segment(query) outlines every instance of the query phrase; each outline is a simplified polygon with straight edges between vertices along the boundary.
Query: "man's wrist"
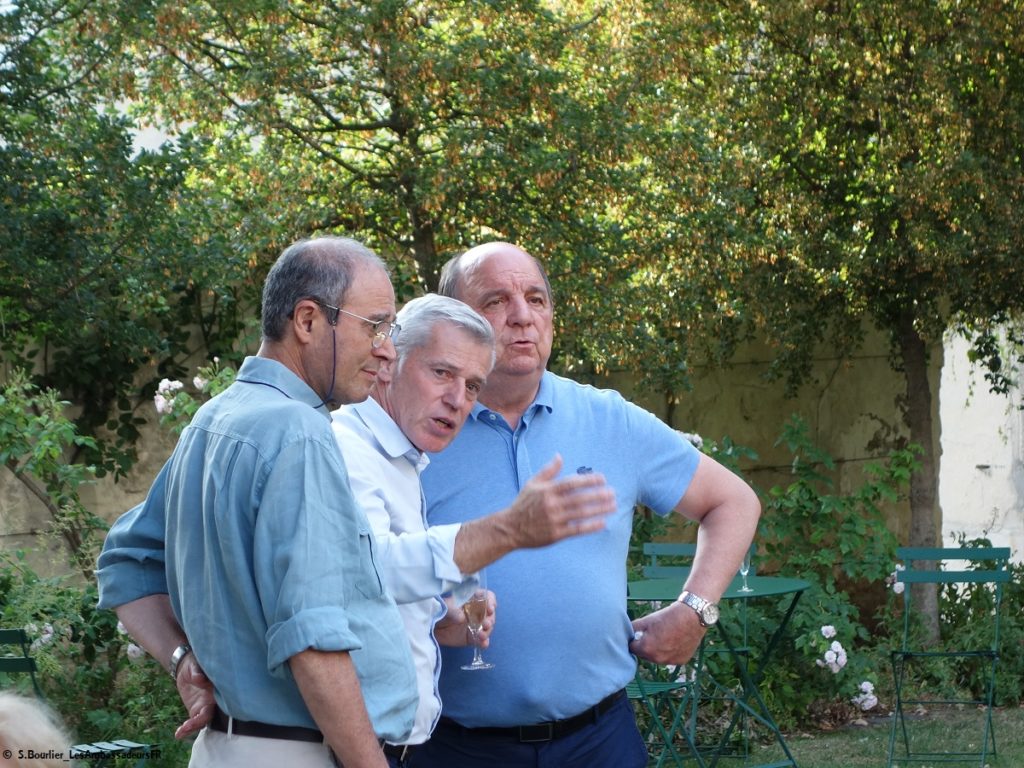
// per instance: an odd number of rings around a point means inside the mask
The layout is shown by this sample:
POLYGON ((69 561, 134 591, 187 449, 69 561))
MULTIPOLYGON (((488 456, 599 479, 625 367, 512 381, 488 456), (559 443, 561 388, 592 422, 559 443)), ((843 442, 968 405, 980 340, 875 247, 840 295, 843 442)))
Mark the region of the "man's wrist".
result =
POLYGON ((185 657, 192 652, 192 648, 187 642, 176 647, 171 656, 168 668, 172 679, 176 680, 179 672, 180 666, 185 657))
POLYGON ((686 590, 685 589, 676 601, 693 610, 698 617, 700 624, 706 628, 712 626, 718 622, 719 616, 719 609, 718 605, 706 599, 686 590))

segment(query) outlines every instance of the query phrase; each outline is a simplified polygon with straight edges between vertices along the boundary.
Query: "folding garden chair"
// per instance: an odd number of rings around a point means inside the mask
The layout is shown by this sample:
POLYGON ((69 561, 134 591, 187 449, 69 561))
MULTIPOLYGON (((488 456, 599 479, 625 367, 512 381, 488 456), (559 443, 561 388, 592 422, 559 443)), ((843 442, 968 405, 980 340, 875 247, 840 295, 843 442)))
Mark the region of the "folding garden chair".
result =
MULTIPOLYGON (((749 654, 747 611, 747 600, 740 603, 740 624, 742 628, 742 641, 731 651, 725 647, 707 642, 706 637, 695 657, 696 672, 691 686, 689 716, 685 719, 687 739, 695 743, 698 705, 701 698, 707 701, 724 700, 722 696, 716 695, 718 683, 708 673, 705 667, 705 654, 734 654, 746 658, 749 654)), ((696 543, 669 542, 648 542, 643 544, 642 551, 647 559, 642 568, 644 579, 678 578, 682 584, 689 573, 692 560, 696 553, 696 543)), ((739 716, 743 722, 741 744, 739 748, 741 757, 749 753, 746 724, 746 713, 739 716)), ((747 576, 756 575, 754 560, 757 545, 752 542, 750 546, 750 569, 747 576)), ((730 665, 735 657, 730 655, 730 665)))
MULTIPOLYGON (((35 659, 30 655, 31 647, 26 631, 20 629, 0 629, 0 684, 11 674, 29 674, 35 694, 41 701, 44 697, 36 677, 37 667, 35 659)), ((126 739, 118 739, 113 741, 103 741, 70 746, 69 752, 71 760, 86 760, 91 768, 101 768, 112 763, 114 759, 120 756, 137 756, 136 766, 144 766, 147 758, 155 745, 141 743, 126 739)))
MULTIPOLYGON (((643 577, 647 579, 676 577, 686 578, 691 567, 690 562, 696 554, 696 543, 664 542, 648 542, 643 544, 642 550, 647 559, 642 568, 643 577)), ((747 576, 756 575, 754 557, 756 553, 756 543, 752 542, 750 546, 750 569, 747 576)))
POLYGON ((11 674, 26 674, 30 676, 33 688, 37 697, 42 698, 42 693, 36 677, 37 666, 35 660, 29 655, 30 643, 26 632, 22 629, 0 629, 0 673, 5 677, 11 674))
POLYGON ((638 719, 650 758, 649 764, 657 768, 667 764, 682 768, 691 757, 699 768, 704 768, 705 764, 693 740, 692 734, 687 726, 687 709, 696 706, 691 689, 691 683, 650 679, 644 674, 642 665, 638 665, 638 671, 633 681, 626 686, 627 695, 630 700, 641 704, 646 717, 638 719), (680 754, 675 745, 677 735, 682 737, 688 748, 688 754, 680 754))
POLYGON ((897 570, 896 580, 904 584, 903 629, 900 644, 891 654, 894 682, 894 704, 887 765, 912 762, 976 762, 982 768, 996 753, 992 716, 996 671, 999 655, 999 629, 1003 584, 1011 579, 1008 568, 1009 548, 904 548, 897 549, 897 556, 904 564, 904 570, 897 570), (926 647, 919 641, 912 602, 913 585, 923 583, 940 584, 947 598, 969 610, 979 631, 964 637, 944 638, 938 646, 926 647), (981 737, 975 750, 968 734, 959 732, 948 749, 933 751, 938 744, 930 743, 927 752, 913 737, 912 716, 922 707, 934 708, 940 706, 977 709, 981 714, 981 737), (973 672, 983 680, 979 694, 970 694, 970 681, 958 675, 956 691, 936 691, 930 696, 914 673, 930 663, 951 663, 960 665, 962 671, 973 672))
POLYGON ((642 547, 644 555, 647 559, 642 569, 644 579, 662 578, 677 576, 685 578, 690 569, 690 563, 696 552, 696 543, 666 542, 645 542, 642 547))

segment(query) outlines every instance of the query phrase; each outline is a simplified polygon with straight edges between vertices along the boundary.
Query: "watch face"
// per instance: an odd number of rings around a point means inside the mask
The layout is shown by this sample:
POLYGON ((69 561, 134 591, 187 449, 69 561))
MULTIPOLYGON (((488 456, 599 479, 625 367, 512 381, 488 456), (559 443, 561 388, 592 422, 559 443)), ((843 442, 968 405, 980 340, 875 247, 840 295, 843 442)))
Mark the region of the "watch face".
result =
POLYGON ((719 620, 719 609, 717 605, 709 603, 704 608, 701 613, 701 617, 706 625, 713 625, 719 620))

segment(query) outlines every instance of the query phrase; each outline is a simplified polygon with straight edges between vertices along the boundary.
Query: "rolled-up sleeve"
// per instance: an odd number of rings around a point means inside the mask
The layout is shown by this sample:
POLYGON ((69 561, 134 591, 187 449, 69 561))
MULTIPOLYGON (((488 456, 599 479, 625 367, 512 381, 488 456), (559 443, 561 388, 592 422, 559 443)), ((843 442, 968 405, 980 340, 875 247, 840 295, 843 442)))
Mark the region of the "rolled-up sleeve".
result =
POLYGON ((165 488, 167 468, 166 464, 158 475, 144 502, 125 513, 114 523, 107 535, 98 561, 96 574, 99 588, 99 608, 111 609, 140 598, 168 592, 165 564, 165 488))
POLYGON ((345 477, 342 458, 333 445, 314 440, 300 440, 282 449, 263 490, 254 543, 255 575, 267 626, 268 668, 273 672, 293 655, 308 649, 327 651, 355 651, 363 646, 352 624, 352 613, 362 610, 366 601, 379 601, 385 592, 369 524, 359 512, 347 484, 339 481, 345 477))

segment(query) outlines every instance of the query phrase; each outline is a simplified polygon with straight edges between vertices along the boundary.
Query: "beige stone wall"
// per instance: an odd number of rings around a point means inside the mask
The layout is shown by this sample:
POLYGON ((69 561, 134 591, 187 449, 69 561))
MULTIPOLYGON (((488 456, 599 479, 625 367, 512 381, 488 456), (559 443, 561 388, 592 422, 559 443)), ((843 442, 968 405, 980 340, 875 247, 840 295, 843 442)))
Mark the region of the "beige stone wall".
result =
MULTIPOLYGON (((904 379, 890 368, 885 338, 870 335, 862 353, 845 361, 822 355, 814 362, 813 379, 792 398, 786 398, 783 383, 764 381, 763 374, 768 369, 769 351, 755 346, 744 348, 728 368, 711 370, 698 368, 693 371, 693 390, 683 394, 673 410, 663 398, 653 398, 633 393, 626 377, 612 377, 610 384, 665 419, 671 410, 673 427, 716 441, 728 435, 735 444, 755 449, 760 459, 748 471, 748 479, 762 491, 788 480, 791 455, 785 446, 774 446, 785 423, 795 413, 807 422, 813 442, 836 460, 835 491, 843 494, 861 486, 865 464, 880 461, 898 438, 907 435, 895 398, 905 390, 904 379)), ((902 503, 889 509, 891 529, 905 541, 909 530, 909 505, 902 503)), ((932 384, 936 421, 936 442, 938 446, 938 386, 942 360, 941 353, 932 360, 932 384)))
MULTIPOLYGON (((755 449, 761 457, 748 476, 761 489, 785 481, 790 455, 785 449, 772 447, 789 415, 797 412, 809 423, 814 440, 837 460, 836 488, 844 492, 860 485, 864 463, 885 454, 887 441, 904 433, 894 398, 904 387, 902 379, 890 369, 883 340, 875 337, 864 347, 870 351, 844 362, 823 355, 814 366, 815 383, 806 385, 795 399, 786 399, 782 383, 762 380, 769 356, 766 350, 755 347, 746 348, 727 369, 694 371, 694 390, 683 394, 673 410, 672 425, 716 441, 727 435, 737 444, 755 449)), ((173 448, 175 438, 166 429, 158 427, 155 410, 146 402, 140 410, 153 420, 139 444, 140 460, 128 477, 115 482, 108 477, 83 490, 82 497, 87 506, 108 521, 143 500, 153 477, 173 448)), ((0 547, 6 549, 33 544, 46 523, 45 509, 5 472, 0 472, 0 547)), ((634 392, 627 376, 613 376, 594 384, 614 387, 665 419, 670 410, 664 398, 645 397, 634 392)), ((892 527, 897 533, 905 534, 909 516, 905 505, 892 509, 892 527)), ((941 359, 934 362, 933 392, 937 394, 941 359)))

